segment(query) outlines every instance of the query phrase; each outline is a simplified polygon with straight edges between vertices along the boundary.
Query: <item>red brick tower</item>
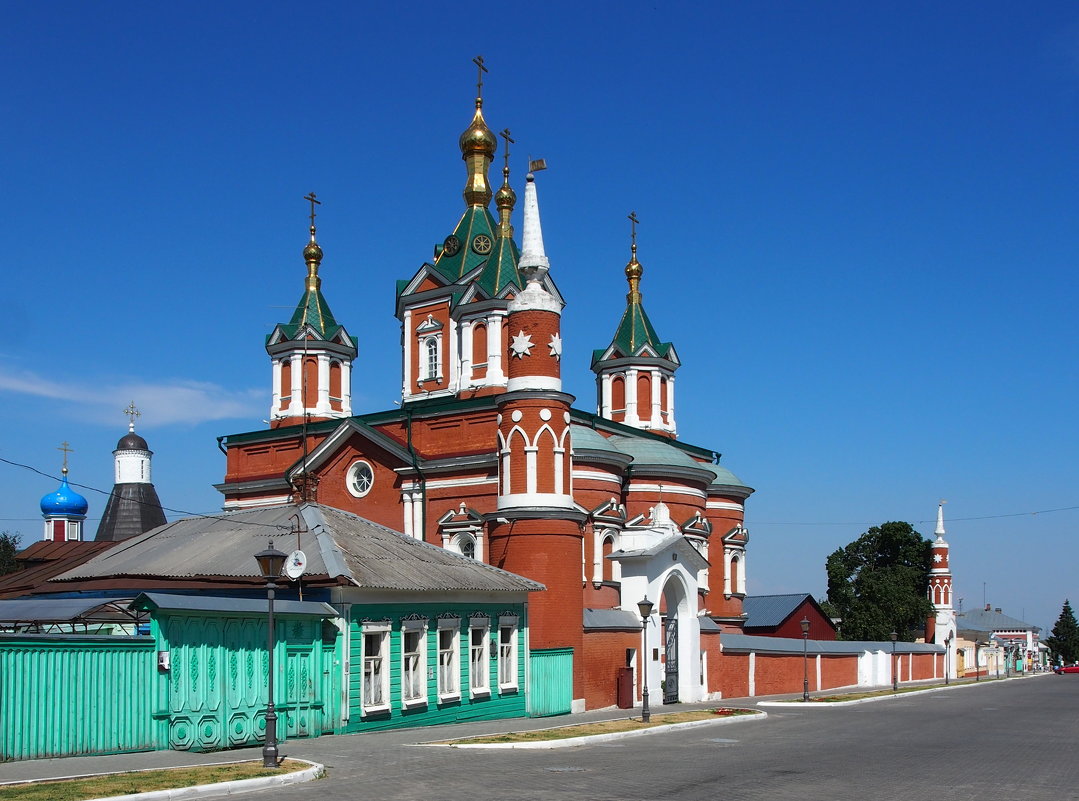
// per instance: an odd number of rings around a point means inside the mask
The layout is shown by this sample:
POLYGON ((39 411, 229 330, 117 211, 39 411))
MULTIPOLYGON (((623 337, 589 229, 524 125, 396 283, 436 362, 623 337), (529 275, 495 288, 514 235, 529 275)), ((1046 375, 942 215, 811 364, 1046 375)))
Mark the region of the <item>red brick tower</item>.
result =
MULTIPOLYGON (((509 349, 507 391, 499 397, 498 440, 499 476, 497 511, 490 522, 490 563, 546 584, 547 591, 530 605, 530 643, 534 649, 573 647, 576 661, 581 660, 583 605, 581 562, 584 514, 578 511, 571 493, 570 405, 574 397, 562 392, 560 373, 561 354, 560 317, 563 303, 543 286, 549 264, 544 251, 534 176, 529 173, 525 190, 522 247, 519 270, 527 285, 509 304, 507 322, 509 349)), ((576 675, 574 698, 581 696, 576 675)))

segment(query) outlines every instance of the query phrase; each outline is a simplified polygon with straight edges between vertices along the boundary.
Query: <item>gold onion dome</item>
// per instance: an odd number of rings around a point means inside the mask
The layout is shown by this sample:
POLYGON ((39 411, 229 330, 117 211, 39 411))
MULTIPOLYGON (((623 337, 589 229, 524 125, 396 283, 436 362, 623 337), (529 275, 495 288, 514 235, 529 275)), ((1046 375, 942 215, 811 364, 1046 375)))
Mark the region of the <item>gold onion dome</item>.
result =
POLYGON ((303 248, 303 256, 308 268, 308 273, 305 284, 308 291, 315 291, 320 288, 321 280, 318 274, 318 268, 323 258, 323 251, 315 239, 315 229, 312 224, 310 231, 311 231, 311 238, 308 244, 303 248))
POLYGON ((461 135, 459 141, 462 157, 466 159, 473 154, 483 154, 492 159, 497 146, 496 137, 487 126, 482 113, 482 99, 477 97, 475 114, 471 124, 461 135))
POLYGON ((509 184, 508 173, 508 169, 504 169, 504 182, 498 191, 495 196, 496 204, 498 208, 508 207, 511 211, 515 206, 517 197, 515 192, 509 184))
POLYGON ((636 245, 633 245, 631 258, 625 268, 625 274, 629 283, 630 292, 627 296, 627 300, 631 302, 640 302, 641 298, 641 294, 639 290, 640 280, 643 273, 643 267, 637 259, 636 252, 636 245))

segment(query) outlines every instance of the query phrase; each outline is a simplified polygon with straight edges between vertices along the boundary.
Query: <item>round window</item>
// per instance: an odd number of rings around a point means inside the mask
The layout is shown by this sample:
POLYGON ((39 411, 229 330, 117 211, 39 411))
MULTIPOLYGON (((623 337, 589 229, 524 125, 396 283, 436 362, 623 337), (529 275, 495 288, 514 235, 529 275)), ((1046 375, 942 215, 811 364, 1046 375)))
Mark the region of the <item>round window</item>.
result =
POLYGON ((349 492, 356 497, 365 497, 370 491, 374 482, 374 474, 372 466, 365 461, 358 461, 351 466, 348 472, 346 481, 349 492))

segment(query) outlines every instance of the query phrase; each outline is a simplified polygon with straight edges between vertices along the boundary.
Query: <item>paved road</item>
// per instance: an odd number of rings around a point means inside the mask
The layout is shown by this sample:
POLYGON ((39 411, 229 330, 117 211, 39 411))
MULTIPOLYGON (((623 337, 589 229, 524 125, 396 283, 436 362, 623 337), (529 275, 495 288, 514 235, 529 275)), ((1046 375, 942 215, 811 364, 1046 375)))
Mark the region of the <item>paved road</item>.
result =
POLYGON ((793 711, 770 709, 767 721, 671 732, 597 745, 549 751, 483 751, 417 747, 408 743, 446 733, 446 728, 290 742, 282 751, 324 762, 330 775, 323 781, 251 794, 244 797, 299 801, 372 800, 512 801, 631 801, 649 799, 766 801, 870 798, 885 801, 949 801, 963 799, 1018 799, 1062 801, 1079 798, 1079 774, 1075 723, 1079 716, 1079 676, 1052 676, 986 684, 853 707, 793 711))

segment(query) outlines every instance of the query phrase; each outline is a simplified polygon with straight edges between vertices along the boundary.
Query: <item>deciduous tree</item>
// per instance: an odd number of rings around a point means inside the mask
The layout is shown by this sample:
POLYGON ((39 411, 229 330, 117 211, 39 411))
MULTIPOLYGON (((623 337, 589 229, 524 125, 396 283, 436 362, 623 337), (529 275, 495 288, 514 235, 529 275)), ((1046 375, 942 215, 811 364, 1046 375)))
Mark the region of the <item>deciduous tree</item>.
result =
POLYGON ((871 528, 855 541, 834 552, 827 558, 828 594, 824 606, 830 615, 841 618, 840 630, 842 639, 880 641, 889 639, 894 630, 902 641, 911 641, 923 633, 925 623, 933 608, 927 597, 932 543, 906 522, 886 522, 880 526, 871 528))
POLYGON ((0 533, 0 575, 4 575, 15 571, 17 565, 15 561, 15 554, 17 553, 20 539, 20 534, 17 532, 4 531, 0 533))

